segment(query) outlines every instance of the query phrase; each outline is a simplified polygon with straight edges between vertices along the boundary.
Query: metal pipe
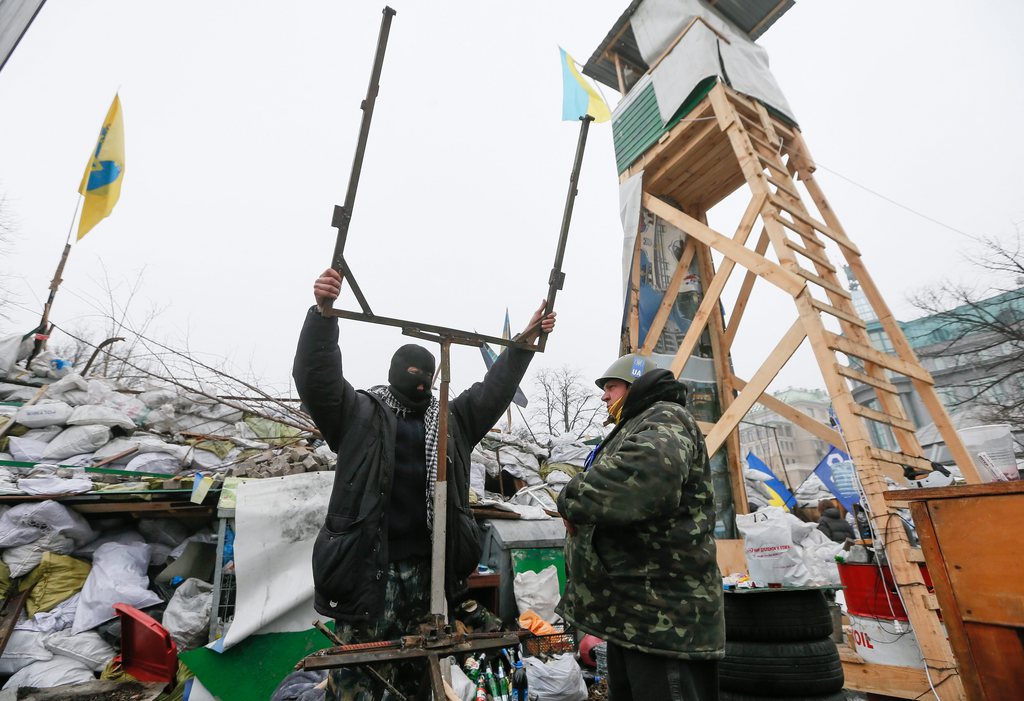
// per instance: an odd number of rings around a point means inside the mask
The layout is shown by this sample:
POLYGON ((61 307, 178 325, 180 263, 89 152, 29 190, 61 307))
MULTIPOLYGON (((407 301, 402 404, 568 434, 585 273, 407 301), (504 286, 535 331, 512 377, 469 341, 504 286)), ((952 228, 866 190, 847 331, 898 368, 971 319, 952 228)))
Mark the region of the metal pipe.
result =
POLYGON ((430 612, 433 616, 436 630, 441 630, 446 622, 446 605, 444 588, 446 567, 447 493, 447 444, 449 417, 448 413, 450 376, 450 358, 451 338, 442 338, 440 342, 440 371, 437 467, 434 492, 431 567, 430 600, 430 612))

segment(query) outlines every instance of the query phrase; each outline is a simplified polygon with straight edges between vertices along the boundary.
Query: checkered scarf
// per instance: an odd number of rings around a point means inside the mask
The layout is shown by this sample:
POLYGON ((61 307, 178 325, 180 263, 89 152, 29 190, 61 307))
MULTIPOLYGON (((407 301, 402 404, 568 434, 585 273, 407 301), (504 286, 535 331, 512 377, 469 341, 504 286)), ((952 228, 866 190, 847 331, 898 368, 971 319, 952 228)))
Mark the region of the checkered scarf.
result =
MULTIPOLYGON (((425 455, 427 474, 426 502, 427 512, 427 527, 432 530, 433 520, 433 503, 437 474, 438 452, 439 402, 437 398, 432 396, 430 403, 424 414, 425 442, 425 455)), ((390 390, 385 384, 371 387, 368 391, 380 399, 401 418, 410 412, 390 390)))

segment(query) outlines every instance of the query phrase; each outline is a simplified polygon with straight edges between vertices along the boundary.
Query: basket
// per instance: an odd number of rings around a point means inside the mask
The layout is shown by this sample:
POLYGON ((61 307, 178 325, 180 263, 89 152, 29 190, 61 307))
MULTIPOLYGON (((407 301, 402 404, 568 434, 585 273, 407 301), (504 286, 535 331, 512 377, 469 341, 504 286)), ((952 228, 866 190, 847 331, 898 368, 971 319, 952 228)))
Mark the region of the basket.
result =
POLYGON ((551 634, 539 635, 528 635, 522 639, 522 644, 524 655, 529 656, 549 656, 576 652, 576 641, 574 632, 568 627, 563 627, 562 631, 551 634))

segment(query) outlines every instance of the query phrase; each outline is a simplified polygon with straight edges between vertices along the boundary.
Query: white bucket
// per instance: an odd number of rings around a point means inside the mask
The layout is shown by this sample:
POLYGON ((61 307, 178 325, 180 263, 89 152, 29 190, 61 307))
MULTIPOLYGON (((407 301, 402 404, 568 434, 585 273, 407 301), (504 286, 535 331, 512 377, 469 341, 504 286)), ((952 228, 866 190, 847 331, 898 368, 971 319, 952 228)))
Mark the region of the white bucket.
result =
POLYGON ((867 663, 920 668, 924 666, 922 657, 915 634, 907 621, 861 616, 848 614, 851 622, 848 631, 848 639, 851 646, 867 663))

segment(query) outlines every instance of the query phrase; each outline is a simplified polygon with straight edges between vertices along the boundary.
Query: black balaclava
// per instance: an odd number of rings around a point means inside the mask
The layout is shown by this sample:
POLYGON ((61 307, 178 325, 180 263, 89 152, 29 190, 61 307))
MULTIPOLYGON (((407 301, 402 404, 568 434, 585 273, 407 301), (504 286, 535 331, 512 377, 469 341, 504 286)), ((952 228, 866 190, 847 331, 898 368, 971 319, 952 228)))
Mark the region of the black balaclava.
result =
POLYGON ((408 344, 399 348, 393 356, 388 377, 390 390, 407 408, 415 410, 424 410, 429 406, 431 398, 431 388, 435 366, 435 360, 432 354, 425 348, 416 344, 408 344), (409 368, 416 368, 417 374, 409 373, 409 368), (423 385, 425 389, 417 390, 417 385, 423 385))

